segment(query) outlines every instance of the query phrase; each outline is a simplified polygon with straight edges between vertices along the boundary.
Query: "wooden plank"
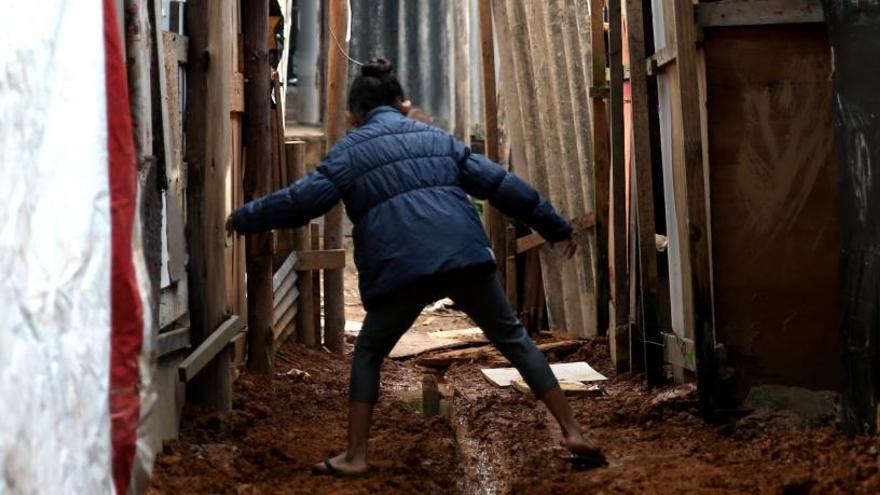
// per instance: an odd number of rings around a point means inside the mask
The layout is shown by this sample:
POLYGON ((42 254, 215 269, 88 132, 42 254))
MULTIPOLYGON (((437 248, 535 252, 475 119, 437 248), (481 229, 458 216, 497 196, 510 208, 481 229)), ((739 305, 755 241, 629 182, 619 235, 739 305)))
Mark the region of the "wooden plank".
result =
MULTIPOLYGON (((482 83, 482 92, 484 113, 483 118, 485 154, 492 162, 500 163, 499 145, 500 147, 499 129, 498 100, 496 80, 495 49, 491 0, 478 0, 481 51, 482 83)), ((486 225, 492 247, 497 259, 507 261, 509 256, 507 234, 507 221, 500 211, 487 203, 485 209, 486 225)), ((516 274, 511 271, 516 269, 514 260, 513 267, 509 266, 507 262, 499 264, 499 270, 508 298, 512 306, 516 309, 516 288, 515 284, 511 287, 507 280, 511 275, 514 279, 516 274)))
MULTIPOLYGON (((568 92, 560 92, 557 60, 561 58, 553 55, 546 2, 524 2, 526 6, 524 13, 532 56, 531 73, 537 84, 534 96, 539 104, 538 113, 539 121, 546 131, 546 140, 540 144, 547 159, 544 171, 548 178, 549 192, 548 197, 563 217, 571 217, 583 211, 575 208, 575 198, 583 199, 582 195, 574 195, 568 186, 572 181, 566 166, 576 162, 571 156, 572 147, 565 144, 565 129, 572 124, 566 113, 571 109, 568 92), (558 101, 563 97, 567 98, 565 103, 558 101)), ((577 335, 586 335, 587 326, 584 322, 580 280, 582 276, 580 259, 575 262, 560 257, 561 285, 555 292, 561 293, 565 314, 564 330, 577 335)))
POLYGON ((184 327, 169 331, 160 333, 157 340, 156 354, 159 358, 180 350, 190 347, 190 327, 184 327))
POLYGON ((710 416, 717 402, 717 370, 714 357, 714 323, 712 309, 711 278, 709 244, 709 226, 707 213, 706 166, 703 160, 701 117, 701 104, 698 78, 696 38, 693 3, 689 0, 672 0, 674 32, 678 50, 675 67, 678 75, 681 124, 681 141, 684 153, 681 161, 673 166, 683 166, 686 186, 686 204, 681 206, 685 209, 688 222, 687 247, 691 278, 684 282, 690 284, 692 300, 686 302, 693 317, 696 347, 698 392, 701 412, 710 416))
MULTIPOLYGON (((245 60, 245 164, 244 189, 245 201, 251 201, 271 192, 272 158, 270 95, 268 90, 271 86, 268 43, 269 0, 249 1, 243 11, 243 33, 245 60)), ((274 353, 271 311, 273 306, 271 237, 267 232, 247 235, 246 253, 248 322, 248 339, 247 368, 252 371, 267 374, 273 370, 274 353)))
MULTIPOLYGON (((226 181, 230 149, 229 87, 232 71, 230 65, 233 37, 231 20, 231 5, 210 0, 188 0, 186 10, 190 52, 187 76, 186 162, 187 166, 187 236, 189 251, 189 288, 192 343, 200 344, 224 321, 227 304, 226 294, 224 224, 226 219, 226 181)), ((231 378, 228 354, 213 361, 189 389, 194 399, 216 409, 227 410, 231 409, 231 378)), ((157 9, 162 6, 156 1, 157 9)))
MULTIPOLYGON (((527 175, 534 186, 544 197, 549 197, 549 186, 546 171, 547 158, 538 144, 546 141, 547 132, 536 116, 540 114, 538 102, 535 98, 537 81, 532 74, 532 55, 529 47, 528 30, 523 21, 522 4, 513 0, 498 0, 495 4, 495 10, 498 18, 499 36, 506 40, 499 44, 507 54, 502 58, 512 61, 512 75, 508 101, 518 110, 514 120, 522 125, 520 135, 530 137, 522 140, 525 152, 525 159, 523 163, 527 168, 527 175)), ((544 284, 557 288, 561 286, 561 260, 557 253, 550 251, 540 253, 544 284)), ((547 298, 550 326, 560 328, 565 325, 565 312, 562 298, 555 289, 547 298)))
POLYGON ((331 270, 344 268, 346 266, 345 249, 330 249, 332 250, 308 251, 298 252, 298 259, 295 268, 297 271, 322 270, 331 270))
MULTIPOLYGON (((587 385, 581 382, 563 381, 558 381, 559 385, 564 394, 568 396, 584 396, 595 397, 604 395, 602 389, 597 385, 587 385)), ((511 386, 518 391, 525 394, 530 395, 531 391, 529 387, 523 379, 516 379, 511 382, 511 386)))
POLYGON ((292 292, 289 292, 285 297, 281 298, 280 302, 274 306, 273 311, 272 325, 275 330, 276 336, 280 330, 277 326, 283 318, 293 307, 297 305, 297 301, 299 297, 299 291, 294 287, 292 292))
POLYGON ((188 287, 186 281, 180 281, 160 290, 159 301, 159 328, 160 330, 170 325, 186 315, 189 309, 188 287))
MULTIPOLYGON (((322 342, 322 335, 323 309, 321 287, 321 274, 320 270, 312 270, 313 285, 312 283, 313 304, 311 310, 315 335, 315 345, 320 346, 322 342)), ((320 249, 320 228, 319 223, 315 222, 310 225, 310 231, 309 229, 311 249, 315 251, 320 249)))
MULTIPOLYGON (((446 368, 456 363, 490 359, 501 359, 500 353, 493 346, 482 346, 444 352, 416 358, 414 361, 417 365, 435 368, 446 368)), ((574 352, 583 346, 583 341, 563 341, 537 345, 538 349, 544 353, 554 353, 561 354, 574 352)))
MULTIPOLYGON (((315 303, 313 291, 314 280, 312 271, 298 272, 297 287, 299 293, 298 310, 296 318, 297 338, 299 342, 311 347, 315 346, 317 336, 313 311, 315 303)), ((287 142, 287 158, 292 180, 297 180, 305 176, 306 170, 305 155, 306 143, 302 141, 287 142)), ((303 252, 311 248, 310 230, 307 226, 296 229, 294 239, 294 246, 297 252, 303 252)))
POLYGON ((676 56, 676 49, 674 45, 668 44, 647 58, 646 63, 646 68, 647 74, 651 76, 656 75, 659 70, 674 61, 676 56))
POLYGON ((743 399, 754 384, 769 383, 833 390, 840 386, 840 350, 848 345, 840 336, 842 306, 840 295, 841 248, 837 231, 841 219, 835 213, 840 204, 835 185, 839 164, 835 157, 834 114, 837 104, 828 75, 835 69, 824 23, 708 30, 704 46, 707 68, 708 154, 711 165, 708 181, 711 191, 713 304, 716 340, 730 348, 729 365, 738 372, 724 383, 724 399, 743 399))
MULTIPOLYGON (((335 35, 335 42, 328 43, 327 60, 327 84, 326 93, 327 105, 325 115, 327 143, 331 146, 344 136, 347 127, 346 110, 348 71, 348 61, 343 50, 348 51, 348 42, 344 35, 349 25, 349 6, 347 0, 328 0, 328 27, 335 35)), ((332 352, 340 354, 344 351, 344 273, 342 268, 333 268, 324 271, 325 346, 332 352)), ((324 225, 324 249, 330 250, 343 249, 343 213, 341 205, 337 205, 326 214, 324 225)))
POLYGON ((817 0, 722 0, 717 2, 702 2, 694 5, 697 23, 701 28, 710 27, 718 27, 809 23, 824 23, 824 16, 821 1, 817 0))
MULTIPOLYGON (((610 97, 609 101, 610 125, 611 211, 610 210, 609 257, 610 266, 609 279, 611 292, 610 299, 610 327, 615 329, 628 324, 629 318, 628 309, 629 303, 627 249, 627 209, 626 198, 627 168, 625 146, 624 100, 623 47, 623 32, 621 0, 608 0, 607 7, 609 15, 608 48, 608 57, 610 69, 610 97)), ((628 4, 639 0, 628 0, 628 4)))
POLYGON ((294 270, 298 259, 297 253, 293 252, 288 256, 283 264, 278 269, 273 276, 272 283, 273 291, 277 292, 279 287, 282 283, 289 276, 290 272, 294 270))
POLYGON ((234 72, 232 78, 230 92, 230 112, 243 113, 245 110, 244 81, 245 77, 243 73, 239 72, 234 72))
POLYGON ((163 146, 163 154, 165 163, 166 189, 166 234, 168 250, 168 277, 172 283, 181 280, 185 273, 185 266, 187 254, 184 227, 184 191, 186 187, 185 176, 186 172, 183 166, 183 136, 180 88, 180 62, 178 58, 181 48, 188 46, 184 36, 178 34, 161 32, 162 52, 159 56, 164 68, 160 76, 160 93, 162 98, 163 146))
POLYGON ((178 368, 180 379, 185 382, 189 382, 226 348, 234 336, 242 331, 243 322, 237 315, 233 315, 225 321, 212 333, 191 353, 180 364, 178 368))
MULTIPOLYGON (((604 381, 608 379, 605 376, 595 370, 587 363, 583 361, 578 362, 562 363, 555 363, 550 365, 551 369, 556 377, 560 382, 564 381, 569 382, 587 382, 604 381)), ((484 377, 492 384, 499 387, 506 387, 511 386, 514 381, 522 379, 520 373, 514 368, 490 368, 481 370, 484 377)))
MULTIPOLYGON (((605 100, 610 94, 603 95, 594 95, 592 101, 593 161, 594 210, 596 217, 596 271, 598 322, 601 329, 609 327, 610 281, 609 233, 610 223, 610 150, 609 117, 605 100)), ((585 52, 590 54, 591 68, 588 75, 591 79, 591 87, 607 87, 606 68, 606 56, 603 23, 604 0, 577 0, 579 16, 579 35, 585 52)))
MULTIPOLYGON (((643 9, 642 0, 628 0, 627 5, 627 28, 631 77, 633 150, 633 159, 635 170, 639 260, 640 270, 640 290, 642 314, 642 333, 644 340, 646 377, 649 387, 659 386, 664 378, 659 308, 655 217, 654 204, 653 165, 651 151, 647 70, 645 55, 643 9)), ((622 248, 620 256, 626 257, 626 250, 622 248)), ((618 325, 627 324, 626 320, 620 319, 618 325)), ((626 229, 623 223, 620 229, 626 229)))
MULTIPOLYGON (((540 246, 548 242, 536 232, 516 239, 516 253, 520 254, 540 246)), ((594 227, 595 221, 595 214, 589 213, 571 221, 571 223, 574 233, 580 233, 594 227)))

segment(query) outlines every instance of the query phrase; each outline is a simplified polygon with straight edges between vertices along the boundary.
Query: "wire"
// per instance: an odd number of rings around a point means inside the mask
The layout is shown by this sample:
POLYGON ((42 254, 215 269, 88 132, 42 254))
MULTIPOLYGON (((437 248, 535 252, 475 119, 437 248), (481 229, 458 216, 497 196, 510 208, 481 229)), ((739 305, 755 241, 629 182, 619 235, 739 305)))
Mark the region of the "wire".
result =
POLYGON ((364 63, 357 60, 351 57, 343 48, 341 44, 337 38, 332 28, 328 26, 330 34, 340 52, 351 62, 359 66, 365 65, 364 63))

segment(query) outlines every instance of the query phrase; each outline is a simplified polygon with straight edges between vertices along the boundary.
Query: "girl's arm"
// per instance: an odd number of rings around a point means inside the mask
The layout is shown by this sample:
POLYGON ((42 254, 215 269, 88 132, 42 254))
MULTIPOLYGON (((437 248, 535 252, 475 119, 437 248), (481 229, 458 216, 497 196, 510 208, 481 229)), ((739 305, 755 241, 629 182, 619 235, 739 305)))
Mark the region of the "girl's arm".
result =
POLYGON ((340 199, 340 193, 334 184, 320 171, 310 173, 288 187, 252 201, 235 210, 229 219, 232 228, 239 233, 247 234, 279 229, 297 228, 307 224, 311 220, 324 214, 332 208, 340 199))
POLYGON ((491 205, 499 209, 502 213, 525 223, 551 243, 570 239, 573 231, 570 224, 558 214, 546 199, 539 195, 533 187, 512 173, 481 155, 472 153, 462 143, 455 141, 456 155, 459 160, 462 188, 469 194, 480 199, 487 199, 491 205))

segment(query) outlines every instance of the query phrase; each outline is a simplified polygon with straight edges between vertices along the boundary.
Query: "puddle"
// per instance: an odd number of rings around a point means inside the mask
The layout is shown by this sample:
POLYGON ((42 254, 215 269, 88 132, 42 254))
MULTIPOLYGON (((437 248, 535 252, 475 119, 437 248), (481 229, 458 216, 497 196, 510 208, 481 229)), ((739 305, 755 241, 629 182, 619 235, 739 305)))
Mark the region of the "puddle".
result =
MULTIPOLYGON (((422 398, 422 389, 417 390, 401 390, 396 393, 401 400, 418 412, 423 411, 422 398)), ((452 409, 452 405, 448 398, 448 392, 442 384, 439 388, 441 393, 441 397, 439 406, 440 416, 448 419, 451 415, 452 409)))

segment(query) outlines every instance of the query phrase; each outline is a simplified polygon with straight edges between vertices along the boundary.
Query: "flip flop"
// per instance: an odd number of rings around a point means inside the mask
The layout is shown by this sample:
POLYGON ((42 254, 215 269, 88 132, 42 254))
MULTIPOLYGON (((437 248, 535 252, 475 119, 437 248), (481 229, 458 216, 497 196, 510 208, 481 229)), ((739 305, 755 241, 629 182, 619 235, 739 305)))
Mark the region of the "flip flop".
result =
POLYGON ((560 459, 570 464, 577 470, 587 470, 604 467, 608 465, 608 463, 601 451, 597 450, 593 452, 582 454, 576 454, 565 456, 560 456, 560 459))
POLYGON ((358 479, 368 477, 368 472, 356 473, 350 473, 342 471, 333 466, 328 458, 323 461, 323 465, 324 469, 316 468, 311 469, 314 475, 328 475, 340 479, 358 479))

